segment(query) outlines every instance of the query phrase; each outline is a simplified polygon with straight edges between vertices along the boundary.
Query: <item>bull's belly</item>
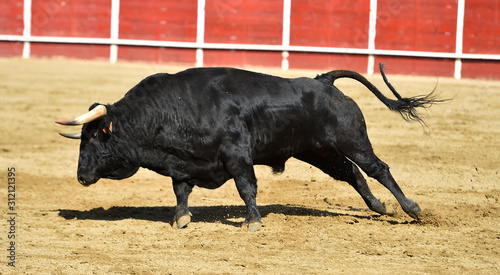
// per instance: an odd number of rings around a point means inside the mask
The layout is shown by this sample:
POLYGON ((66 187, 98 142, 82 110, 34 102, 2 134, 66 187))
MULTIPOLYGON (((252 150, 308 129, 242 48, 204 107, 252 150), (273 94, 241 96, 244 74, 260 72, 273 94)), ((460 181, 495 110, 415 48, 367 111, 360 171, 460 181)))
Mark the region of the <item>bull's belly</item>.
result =
POLYGON ((274 173, 280 173, 284 171, 286 161, 299 151, 299 148, 287 147, 283 147, 278 150, 274 151, 263 151, 259 153, 254 154, 253 160, 255 165, 265 165, 271 167, 274 173))

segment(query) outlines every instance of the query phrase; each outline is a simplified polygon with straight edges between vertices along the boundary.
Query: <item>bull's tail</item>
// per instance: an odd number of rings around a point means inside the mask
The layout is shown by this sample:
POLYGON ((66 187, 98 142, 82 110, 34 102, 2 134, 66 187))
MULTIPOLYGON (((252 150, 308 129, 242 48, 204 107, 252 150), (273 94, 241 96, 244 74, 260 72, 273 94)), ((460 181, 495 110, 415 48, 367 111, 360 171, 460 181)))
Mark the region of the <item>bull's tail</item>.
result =
POLYGON ((341 78, 351 78, 357 80, 370 90, 375 96, 391 110, 397 112, 407 121, 417 121, 425 126, 425 123, 418 113, 416 108, 420 107, 424 108, 428 108, 435 103, 445 102, 449 99, 438 99, 438 95, 433 90, 430 94, 426 95, 404 98, 400 95, 388 81, 384 72, 384 64, 379 62, 379 67, 384 81, 397 99, 397 100, 390 99, 385 96, 370 82, 364 77, 357 72, 345 70, 334 70, 322 75, 318 75, 315 79, 325 82, 334 83, 335 80, 341 78))

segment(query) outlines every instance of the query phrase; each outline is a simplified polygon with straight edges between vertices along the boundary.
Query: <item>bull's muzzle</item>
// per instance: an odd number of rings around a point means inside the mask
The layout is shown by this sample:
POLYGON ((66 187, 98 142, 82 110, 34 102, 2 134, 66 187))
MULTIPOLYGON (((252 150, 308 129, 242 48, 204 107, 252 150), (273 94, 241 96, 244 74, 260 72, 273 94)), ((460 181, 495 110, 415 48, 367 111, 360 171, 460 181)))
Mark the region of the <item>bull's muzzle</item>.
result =
POLYGON ((83 185, 84 186, 89 186, 97 182, 98 180, 98 178, 94 177, 85 176, 79 173, 78 175, 78 179, 79 183, 83 185))

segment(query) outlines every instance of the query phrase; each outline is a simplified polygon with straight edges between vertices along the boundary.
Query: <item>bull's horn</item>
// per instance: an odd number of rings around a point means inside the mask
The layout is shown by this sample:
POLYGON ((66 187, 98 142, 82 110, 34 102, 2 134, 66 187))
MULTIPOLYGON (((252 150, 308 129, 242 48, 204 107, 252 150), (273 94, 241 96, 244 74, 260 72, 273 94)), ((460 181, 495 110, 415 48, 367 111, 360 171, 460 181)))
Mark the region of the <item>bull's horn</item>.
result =
POLYGON ((97 106, 87 113, 80 116, 76 118, 71 120, 61 121, 56 121, 56 123, 63 125, 79 125, 91 122, 102 117, 106 115, 107 111, 106 107, 103 105, 97 105, 97 106))
POLYGON ((70 133, 72 134, 64 133, 59 133, 61 136, 72 139, 81 139, 81 133, 70 133))

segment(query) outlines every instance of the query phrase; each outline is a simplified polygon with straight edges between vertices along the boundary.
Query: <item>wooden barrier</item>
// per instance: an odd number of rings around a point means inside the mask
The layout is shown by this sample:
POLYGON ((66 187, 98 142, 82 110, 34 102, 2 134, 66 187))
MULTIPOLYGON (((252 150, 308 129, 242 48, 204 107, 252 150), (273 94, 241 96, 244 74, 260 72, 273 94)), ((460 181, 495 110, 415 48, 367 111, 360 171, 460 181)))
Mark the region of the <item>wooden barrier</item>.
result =
POLYGON ((139 61, 200 66, 251 66, 314 69, 321 71, 342 68, 369 74, 375 72, 377 62, 389 62, 389 72, 398 74, 500 79, 500 23, 496 11, 500 9, 500 0, 409 0, 367 0, 351 1, 329 0, 188 0, 166 1, 131 0, 10 0, 0 2, 0 56, 47 57, 59 56, 69 58, 139 61))

